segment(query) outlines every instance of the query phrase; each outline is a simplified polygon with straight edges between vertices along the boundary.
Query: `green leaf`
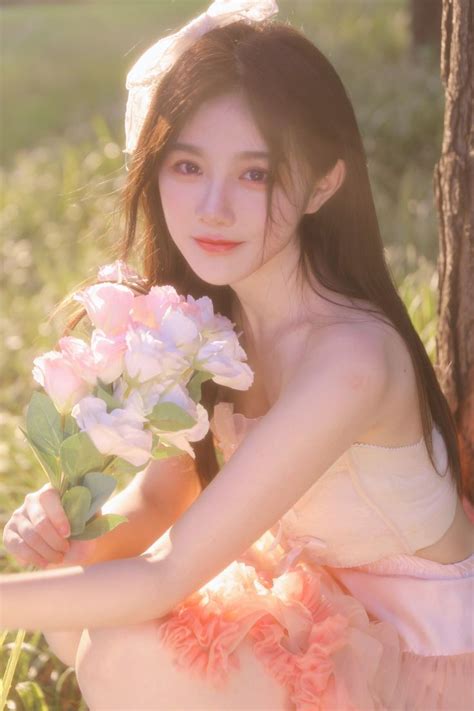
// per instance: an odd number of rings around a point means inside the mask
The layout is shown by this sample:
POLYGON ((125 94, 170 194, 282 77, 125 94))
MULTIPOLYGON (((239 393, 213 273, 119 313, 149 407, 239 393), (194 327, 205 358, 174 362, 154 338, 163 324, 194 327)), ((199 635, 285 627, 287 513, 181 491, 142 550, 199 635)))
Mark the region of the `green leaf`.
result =
POLYGON ((31 441, 44 452, 57 456, 63 439, 60 415, 49 397, 45 393, 35 392, 32 397, 29 404, 26 417, 26 421, 28 436, 31 441))
POLYGON ((10 689, 14 675, 16 669, 21 655, 23 642, 27 631, 19 629, 17 632, 13 648, 8 660, 3 678, 2 690, 0 700, 0 709, 4 709, 9 695, 10 689))
POLYGON ((190 397, 197 403, 201 401, 201 387, 202 383, 212 378, 213 374, 207 371, 195 371, 193 375, 188 382, 186 386, 190 397))
POLYGON ((35 444, 29 437, 27 433, 20 426, 20 429, 28 441, 35 455, 49 479, 51 483, 55 488, 59 489, 61 482, 61 472, 59 458, 52 454, 43 451, 38 447, 35 444))
POLYGON ((116 514, 106 514, 96 518, 92 522, 88 523, 82 533, 69 536, 71 540, 90 540, 99 537, 112 530, 121 523, 129 521, 126 517, 116 514))
POLYGON ((123 407, 119 400, 116 399, 100 385, 96 388, 96 397, 100 398, 105 401, 107 408, 107 412, 110 412, 115 409, 123 407))
POLYGON ((97 382, 98 387, 99 387, 110 395, 113 395, 113 383, 106 383, 98 377, 97 382))
POLYGON ((196 420, 189 415, 185 410, 174 403, 170 402, 165 402, 156 404, 149 417, 150 424, 160 430, 172 432, 190 428, 196 424, 196 420))
MULTIPOLYGON (((63 687, 66 688, 66 685, 71 677, 74 678, 75 672, 74 667, 67 667, 59 676, 55 684, 55 690, 57 697, 61 697, 63 692, 63 687)), ((86 707, 81 705, 79 711, 86 707)))
POLYGON ((117 456, 113 464, 113 473, 116 474, 132 475, 132 476, 145 469, 146 465, 134 465, 127 461, 117 456))
POLYGON ((76 434, 80 431, 75 418, 70 415, 66 415, 65 419, 64 428, 64 438, 66 438, 76 434))
POLYGON ((225 460, 224 455, 221 449, 217 446, 215 446, 215 451, 217 462, 218 462, 219 470, 225 465, 225 460))
POLYGON ((83 532, 85 527, 91 503, 91 494, 88 488, 81 486, 74 486, 66 491, 62 497, 61 502, 69 521, 71 529, 71 536, 79 534, 83 532))
POLYGON ((93 472, 88 472, 82 479, 81 484, 89 489, 91 496, 91 504, 87 516, 87 521, 92 517, 109 498, 116 487, 117 483, 114 477, 104 473, 95 471, 93 472))
POLYGON ((61 466, 64 473, 71 482, 75 484, 85 474, 90 471, 101 471, 105 465, 106 456, 99 452, 86 432, 81 432, 64 440, 60 449, 60 454, 61 466))
POLYGON ((29 709, 32 711, 48 711, 48 708, 45 697, 38 683, 33 681, 26 681, 16 684, 15 689, 19 696, 25 709, 29 709))
POLYGON ((168 444, 161 440, 155 435, 154 437, 152 450, 151 453, 151 457, 156 460, 163 459, 175 456, 183 455, 185 452, 181 449, 173 445, 168 444))

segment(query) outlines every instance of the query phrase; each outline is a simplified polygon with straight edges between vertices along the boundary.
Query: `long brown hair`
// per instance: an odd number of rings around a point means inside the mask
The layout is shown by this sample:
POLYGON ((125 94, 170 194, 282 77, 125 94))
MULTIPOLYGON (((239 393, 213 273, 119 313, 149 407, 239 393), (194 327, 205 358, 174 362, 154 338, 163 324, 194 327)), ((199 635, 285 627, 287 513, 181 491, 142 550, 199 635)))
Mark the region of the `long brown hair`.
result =
MULTIPOLYGON (((191 269, 173 242, 166 225, 157 184, 157 175, 168 146, 202 102, 232 91, 241 91, 270 150, 270 171, 267 198, 267 227, 272 219, 271 206, 274 185, 284 185, 284 172, 292 153, 310 169, 312 180, 327 173, 340 158, 346 163, 346 178, 339 190, 316 213, 303 215, 298 228, 301 249, 300 274, 309 284, 311 275, 335 294, 368 302, 368 310, 380 315, 401 335, 409 350, 415 370, 425 442, 433 465, 432 426, 437 425, 446 444, 451 473, 461 494, 460 464, 455 424, 426 351, 396 290, 386 263, 368 175, 366 157, 353 108, 337 72, 316 46, 299 31, 284 23, 272 21, 254 23, 239 21, 205 34, 177 60, 158 85, 131 161, 123 198, 125 230, 120 256, 127 261, 138 246, 143 262, 143 272, 149 284, 173 284, 180 293, 211 297, 216 310, 232 319, 232 291, 229 286, 215 286, 201 280, 191 269), (139 228, 141 240, 135 239, 139 228)), ((195 445, 197 470, 204 487, 219 471, 210 434, 205 439, 195 445)), ((203 403, 211 413, 217 397, 217 386, 208 380, 203 386, 203 403)))

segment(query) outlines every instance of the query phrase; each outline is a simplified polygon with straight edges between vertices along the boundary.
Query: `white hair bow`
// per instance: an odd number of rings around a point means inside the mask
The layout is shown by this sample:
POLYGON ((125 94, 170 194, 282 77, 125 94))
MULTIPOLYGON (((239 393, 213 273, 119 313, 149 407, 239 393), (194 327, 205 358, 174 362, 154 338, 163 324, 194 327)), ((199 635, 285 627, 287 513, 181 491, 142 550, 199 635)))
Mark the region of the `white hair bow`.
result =
POLYGON ((192 20, 177 32, 161 39, 143 54, 128 73, 126 83, 129 93, 126 107, 125 124, 126 146, 123 152, 131 155, 136 147, 141 130, 151 103, 152 94, 161 76, 175 63, 176 59, 200 37, 215 27, 221 27, 240 19, 248 19, 254 21, 260 21, 277 13, 279 8, 274 0, 215 0, 206 11, 192 20))

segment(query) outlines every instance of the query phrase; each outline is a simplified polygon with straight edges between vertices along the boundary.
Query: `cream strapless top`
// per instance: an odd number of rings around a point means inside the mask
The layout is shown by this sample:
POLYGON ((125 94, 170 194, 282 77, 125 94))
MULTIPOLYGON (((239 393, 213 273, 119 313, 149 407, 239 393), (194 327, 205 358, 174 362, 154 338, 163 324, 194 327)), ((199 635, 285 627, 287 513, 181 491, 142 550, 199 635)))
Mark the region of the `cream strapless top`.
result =
MULTIPOLYGON (((346 567, 370 563, 389 555, 412 554, 439 541, 454 520, 457 501, 456 486, 448 470, 444 476, 438 475, 432 466, 423 438, 417 444, 401 447, 386 447, 364 444, 352 444, 278 522, 278 537, 284 536, 289 544, 304 541, 312 559, 327 565, 346 567)), ((246 433, 260 418, 248 418, 240 413, 233 413, 233 403, 221 402, 215 406, 210 425, 218 457, 222 463, 227 462, 242 441, 246 433)), ((444 472, 447 464, 447 452, 441 433, 433 427, 434 458, 439 472, 444 472)))

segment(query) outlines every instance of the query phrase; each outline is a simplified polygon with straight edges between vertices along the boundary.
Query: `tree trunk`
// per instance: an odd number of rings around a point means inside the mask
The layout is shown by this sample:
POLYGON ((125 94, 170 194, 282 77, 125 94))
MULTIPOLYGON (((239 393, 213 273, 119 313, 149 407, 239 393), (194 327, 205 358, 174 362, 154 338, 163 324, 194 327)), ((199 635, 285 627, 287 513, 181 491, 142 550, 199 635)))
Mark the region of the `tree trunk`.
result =
POLYGON ((443 391, 447 398, 457 424, 461 456, 461 463, 465 494, 474 503, 474 300, 472 293, 474 282, 474 108, 474 0, 443 0, 441 63, 441 76, 445 90, 445 103, 444 130, 441 156, 435 170, 434 183, 439 219, 440 252, 438 264, 439 276, 439 294, 437 348, 438 374, 443 391))

